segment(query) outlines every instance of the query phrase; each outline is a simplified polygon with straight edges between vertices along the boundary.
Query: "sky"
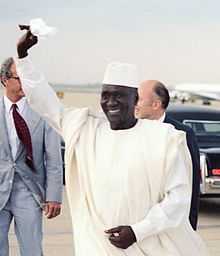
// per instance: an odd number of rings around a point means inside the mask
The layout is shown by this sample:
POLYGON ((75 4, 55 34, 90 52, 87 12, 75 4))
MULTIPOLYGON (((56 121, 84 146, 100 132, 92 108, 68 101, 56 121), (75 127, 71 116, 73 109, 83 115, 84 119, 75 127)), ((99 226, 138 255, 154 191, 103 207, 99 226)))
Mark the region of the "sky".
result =
POLYGON ((31 49, 29 54, 36 67, 43 71, 50 82, 55 83, 79 84, 86 83, 101 83, 106 65, 111 61, 119 61, 137 64, 140 71, 140 79, 159 79, 169 86, 182 82, 193 82, 220 83, 220 17, 219 13, 220 5, 220 0, 187 0, 183 1, 177 0, 139 0, 135 1, 127 0, 49 0, 24 0, 11 2, 4 0, 0 0, 0 8, 1 12, 0 19, 0 60, 2 61, 9 56, 16 56, 16 43, 22 32, 18 30, 17 24, 28 24, 31 19, 39 17, 43 18, 49 25, 57 27, 58 31, 56 35, 45 40, 40 40, 38 45, 31 49))

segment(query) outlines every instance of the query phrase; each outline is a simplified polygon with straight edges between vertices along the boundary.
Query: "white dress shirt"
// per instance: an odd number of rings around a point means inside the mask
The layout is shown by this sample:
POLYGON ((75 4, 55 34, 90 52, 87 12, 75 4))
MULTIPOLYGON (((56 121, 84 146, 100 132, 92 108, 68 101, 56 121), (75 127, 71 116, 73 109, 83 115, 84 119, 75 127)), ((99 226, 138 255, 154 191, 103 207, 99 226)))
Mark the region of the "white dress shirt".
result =
MULTIPOLYGON (((166 186, 167 192, 166 196, 163 201, 153 206, 152 208, 142 221, 133 225, 132 226, 138 241, 140 241, 147 237, 157 234, 170 228, 177 227, 188 214, 191 196, 188 190, 188 186, 186 185, 185 178, 186 168, 181 159, 177 159, 175 169, 172 173, 172 177, 168 177, 166 186)), ((23 88, 26 95, 31 106, 41 115, 62 135, 62 114, 64 110, 55 93, 41 73, 37 72, 28 57, 22 59, 16 60, 17 71, 21 79, 23 88)))
POLYGON ((157 120, 162 123, 163 123, 165 119, 166 115, 165 111, 164 114, 157 120))
POLYGON ((15 126, 14 121, 12 114, 12 105, 15 104, 18 106, 17 110, 21 116, 25 119, 25 115, 27 106, 26 98, 21 98, 18 102, 14 103, 10 101, 7 96, 4 96, 5 114, 7 129, 8 133, 9 143, 14 161, 15 159, 20 142, 20 141, 17 134, 15 126))

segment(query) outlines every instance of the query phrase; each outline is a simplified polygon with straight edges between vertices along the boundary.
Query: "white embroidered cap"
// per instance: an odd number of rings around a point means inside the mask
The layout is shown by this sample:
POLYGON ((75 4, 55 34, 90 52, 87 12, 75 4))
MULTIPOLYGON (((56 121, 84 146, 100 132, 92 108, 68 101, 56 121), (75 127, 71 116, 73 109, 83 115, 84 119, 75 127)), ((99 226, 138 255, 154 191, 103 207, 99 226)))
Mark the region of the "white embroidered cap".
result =
POLYGON ((137 66, 133 64, 116 62, 112 62, 108 64, 104 75, 103 84, 114 85, 124 86, 129 87, 138 88, 139 86, 139 77, 138 73, 137 66))

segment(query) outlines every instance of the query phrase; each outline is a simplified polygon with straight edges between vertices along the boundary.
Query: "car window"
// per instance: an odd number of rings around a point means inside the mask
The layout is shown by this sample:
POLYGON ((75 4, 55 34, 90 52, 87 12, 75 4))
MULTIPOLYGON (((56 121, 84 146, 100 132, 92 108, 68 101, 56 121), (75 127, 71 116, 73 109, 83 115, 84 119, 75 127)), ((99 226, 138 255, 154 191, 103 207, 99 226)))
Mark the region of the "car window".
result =
POLYGON ((218 123, 204 123, 204 127, 206 132, 215 132, 216 134, 216 132, 220 133, 220 124, 218 123))
POLYGON ((208 121, 188 120, 184 120, 183 123, 189 126, 193 129, 195 133, 204 133, 215 134, 219 134, 220 136, 220 122, 218 121, 208 121))

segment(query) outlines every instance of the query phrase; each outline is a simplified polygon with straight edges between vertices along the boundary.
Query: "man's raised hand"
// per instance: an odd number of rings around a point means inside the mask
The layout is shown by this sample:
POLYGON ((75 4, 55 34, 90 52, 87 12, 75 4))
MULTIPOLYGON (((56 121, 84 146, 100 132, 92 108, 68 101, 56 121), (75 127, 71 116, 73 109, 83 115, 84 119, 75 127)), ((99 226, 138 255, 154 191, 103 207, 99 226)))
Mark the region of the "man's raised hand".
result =
POLYGON ((27 31, 19 40, 17 44, 17 50, 18 56, 19 58, 23 58, 27 56, 28 54, 28 50, 36 44, 37 44, 38 40, 37 36, 35 36, 31 33, 30 28, 30 26, 26 25, 19 25, 19 28, 22 30, 27 30, 27 31))

